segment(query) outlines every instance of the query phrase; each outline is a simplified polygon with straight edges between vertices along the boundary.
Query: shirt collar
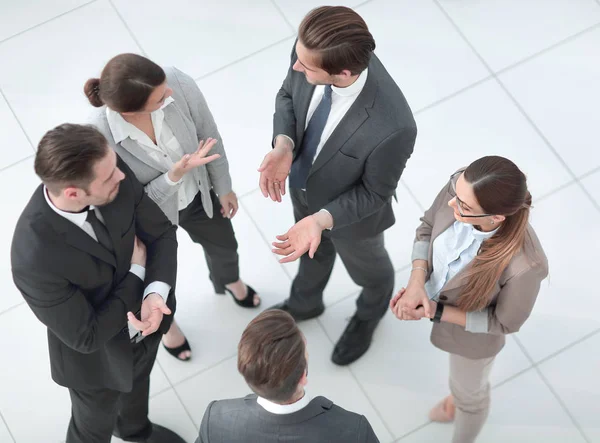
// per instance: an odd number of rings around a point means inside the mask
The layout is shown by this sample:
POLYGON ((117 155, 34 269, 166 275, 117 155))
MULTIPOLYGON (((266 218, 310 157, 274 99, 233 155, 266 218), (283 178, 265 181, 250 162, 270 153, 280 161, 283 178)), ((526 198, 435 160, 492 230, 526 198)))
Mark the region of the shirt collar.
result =
POLYGON ((268 400, 259 396, 257 399, 257 403, 261 406, 267 411, 271 413, 279 415, 290 414, 299 411, 305 407, 311 402, 311 398, 305 390, 304 396, 299 400, 294 403, 285 405, 275 403, 268 400))
POLYGON ((476 229, 474 225, 470 225, 470 227, 472 231, 473 237, 477 240, 481 242, 490 238, 498 231, 498 228, 492 231, 486 232, 481 231, 476 229))
MULTIPOLYGON (((87 211, 78 213, 74 213, 61 210, 55 206, 49 197, 47 188, 44 185, 44 195, 47 202, 51 209, 59 215, 65 218, 81 228, 83 227, 86 221, 87 217, 87 211)), ((89 206, 89 209, 92 210, 95 206, 89 206)))
POLYGON ((366 68, 359 76, 355 82, 351 85, 344 88, 340 88, 332 85, 332 91, 341 96, 348 97, 352 96, 357 95, 361 92, 365 85, 367 80, 368 72, 368 68, 366 68))
MULTIPOLYGON (((111 109, 107 105, 106 112, 108 124, 116 144, 117 144, 131 136, 134 130, 138 129, 123 118, 121 114, 111 109)), ((174 102, 172 95, 171 97, 166 98, 162 106, 157 110, 151 114, 159 113, 162 118, 163 114, 163 109, 170 104, 174 102)))

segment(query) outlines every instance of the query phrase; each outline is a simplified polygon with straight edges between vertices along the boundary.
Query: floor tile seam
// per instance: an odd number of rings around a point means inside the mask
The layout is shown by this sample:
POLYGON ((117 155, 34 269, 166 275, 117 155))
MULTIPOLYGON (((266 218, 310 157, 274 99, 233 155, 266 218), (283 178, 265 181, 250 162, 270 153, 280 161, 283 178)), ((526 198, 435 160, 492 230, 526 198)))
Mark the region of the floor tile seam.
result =
POLYGON ((86 7, 92 4, 97 2, 97 0, 92 0, 85 3, 74 8, 64 12, 57 15, 32 26, 24 30, 17 32, 17 33, 5 38, 0 41, 0 45, 8 41, 23 35, 24 34, 58 19, 59 19, 73 12, 86 7))

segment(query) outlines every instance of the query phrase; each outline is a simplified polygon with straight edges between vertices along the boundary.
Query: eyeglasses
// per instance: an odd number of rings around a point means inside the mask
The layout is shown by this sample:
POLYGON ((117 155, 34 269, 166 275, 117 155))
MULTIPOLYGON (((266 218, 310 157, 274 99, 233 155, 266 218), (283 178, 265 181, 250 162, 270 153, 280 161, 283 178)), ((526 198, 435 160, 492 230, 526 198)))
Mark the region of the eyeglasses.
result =
POLYGON ((492 216, 492 214, 468 215, 463 214, 465 210, 464 207, 465 203, 460 200, 456 193, 456 184, 460 176, 465 170, 461 170, 451 175, 449 185, 448 192, 456 201, 459 214, 463 218, 481 218, 485 217, 492 216))

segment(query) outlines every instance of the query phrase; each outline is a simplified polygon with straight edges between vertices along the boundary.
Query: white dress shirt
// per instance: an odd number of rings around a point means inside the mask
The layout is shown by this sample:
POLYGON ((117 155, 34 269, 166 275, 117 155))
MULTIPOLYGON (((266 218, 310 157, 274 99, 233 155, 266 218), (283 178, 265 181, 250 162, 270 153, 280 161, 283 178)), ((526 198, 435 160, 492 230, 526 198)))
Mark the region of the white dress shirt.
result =
MULTIPOLYGON (((47 202, 51 209, 59 215, 65 218, 80 228, 96 241, 98 241, 94 230, 92 226, 87 220, 87 211, 79 213, 74 213, 63 211, 55 206, 49 197, 47 188, 44 185, 44 195, 47 202)), ((143 295, 143 300, 151 293, 157 293, 166 301, 171 288, 170 284, 163 282, 156 281, 149 284, 145 289, 143 295)), ((132 264, 129 271, 138 277, 143 281, 145 280, 145 268, 137 264, 132 264)), ((99 209, 92 205, 88 208, 94 211, 101 223, 105 224, 104 219, 99 209)), ((130 337, 133 337, 138 332, 128 320, 130 337)))
MULTIPOLYGON (((344 88, 340 88, 332 85, 332 100, 331 109, 313 160, 317 158, 322 148, 338 125, 347 112, 354 103, 366 84, 368 73, 368 67, 359 76, 352 85, 344 88)), ((324 85, 319 85, 315 87, 308 110, 306 118, 305 129, 322 99, 325 87, 324 85)))
MULTIPOLYGON (((108 124, 116 144, 128 138, 136 142, 143 150, 157 162, 163 164, 165 168, 169 169, 186 154, 165 120, 163 109, 175 101, 172 97, 168 97, 160 108, 150 114, 157 144, 152 141, 148 135, 132 124, 128 122, 117 112, 107 107, 106 111, 108 124)), ((167 172, 163 176, 169 185, 175 186, 181 183, 181 187, 178 191, 178 210, 184 209, 192 202, 199 190, 199 185, 195 180, 193 174, 185 174, 179 182, 174 182, 170 180, 167 172)))
POLYGON ((290 414, 299 411, 308 405, 312 399, 305 390, 304 396, 299 400, 294 403, 284 405, 275 403, 263 398, 259 396, 257 399, 257 403, 261 406, 267 411, 271 413, 279 415, 290 414))
MULTIPOLYGON (((332 85, 332 102, 330 112, 314 157, 313 164, 326 142, 347 112, 354 103, 366 84, 368 73, 368 67, 359 76, 352 85, 344 88, 337 87, 332 85)), ((319 85, 315 87, 307 113, 305 125, 305 130, 308 125, 315 111, 324 96, 325 85, 319 85)), ((295 147, 294 141, 287 135, 281 134, 292 142, 292 146, 295 147)), ((325 208, 320 210, 329 213, 325 208)))
MULTIPOLYGON (((456 221, 434 240, 432 262, 433 272, 425 285, 425 289, 430 299, 437 300, 443 286, 465 268, 477 255, 483 241, 493 236, 498 231, 483 232, 478 230, 472 225, 456 221)), ((470 332, 483 333, 488 333, 488 308, 480 311, 466 313, 466 323, 465 330, 470 332)))

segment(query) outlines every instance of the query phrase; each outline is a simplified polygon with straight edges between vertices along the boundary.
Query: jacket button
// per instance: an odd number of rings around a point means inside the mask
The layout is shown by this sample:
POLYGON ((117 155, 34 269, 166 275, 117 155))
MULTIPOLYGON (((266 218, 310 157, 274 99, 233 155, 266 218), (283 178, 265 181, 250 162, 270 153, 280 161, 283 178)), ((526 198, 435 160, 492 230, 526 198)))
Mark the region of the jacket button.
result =
POLYGON ((439 298, 441 301, 445 301, 449 298, 448 297, 444 295, 440 295, 439 298))

